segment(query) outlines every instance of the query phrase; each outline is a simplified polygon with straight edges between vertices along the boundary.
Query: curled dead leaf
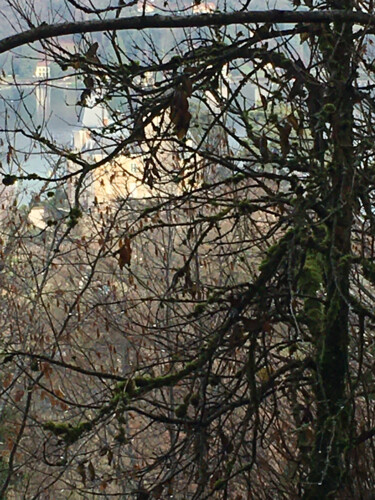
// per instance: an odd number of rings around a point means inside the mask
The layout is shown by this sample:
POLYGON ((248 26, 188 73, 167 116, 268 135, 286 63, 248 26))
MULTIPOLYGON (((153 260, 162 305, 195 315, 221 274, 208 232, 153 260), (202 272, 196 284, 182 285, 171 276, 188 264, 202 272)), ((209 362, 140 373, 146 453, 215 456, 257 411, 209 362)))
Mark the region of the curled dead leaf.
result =
POLYGON ((120 246, 119 253, 119 257, 118 261, 120 269, 123 269, 125 265, 131 266, 130 265, 131 261, 131 257, 132 251, 130 243, 130 238, 126 237, 124 241, 120 240, 119 245, 120 246))
POLYGON ((184 90, 184 85, 178 88, 174 92, 170 108, 170 114, 171 120, 175 127, 176 134, 179 139, 182 139, 187 133, 192 115, 189 111, 189 106, 188 97, 191 91, 190 86, 184 90))

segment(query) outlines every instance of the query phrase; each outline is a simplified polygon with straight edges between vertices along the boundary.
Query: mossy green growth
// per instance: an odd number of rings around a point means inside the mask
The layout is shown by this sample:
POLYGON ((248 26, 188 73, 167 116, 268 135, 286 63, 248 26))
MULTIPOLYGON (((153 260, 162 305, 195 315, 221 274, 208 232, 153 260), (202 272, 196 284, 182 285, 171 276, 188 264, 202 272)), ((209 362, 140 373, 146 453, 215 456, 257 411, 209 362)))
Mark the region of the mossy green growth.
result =
POLYGON ((126 393, 131 397, 135 395, 137 388, 134 380, 130 379, 129 379, 126 386, 126 393))
POLYGON ((364 260, 362 265, 364 274, 364 277, 368 280, 374 285, 375 285, 375 264, 366 260, 364 260))
POLYGON ((242 181, 246 178, 245 174, 241 173, 239 173, 230 178, 231 181, 235 183, 238 183, 242 181))
POLYGON ((194 408, 195 406, 195 408, 199 406, 200 399, 199 394, 195 393, 191 396, 190 400, 190 404, 191 403, 194 408))
POLYGON ((324 263, 321 255, 313 250, 309 250, 307 253, 302 271, 299 278, 298 283, 299 288, 305 293, 312 295, 316 293, 320 289, 323 279, 323 272, 324 263))
POLYGON ((332 103, 326 103, 323 107, 323 112, 327 114, 331 114, 335 113, 336 109, 336 106, 332 103))
POLYGON ((69 228, 72 228, 76 226, 78 222, 79 218, 83 217, 82 216, 82 211, 77 207, 73 207, 70 211, 68 220, 67 224, 69 228))
POLYGON ((126 438, 124 429, 121 427, 118 433, 115 435, 114 439, 120 444, 127 444, 128 440, 126 438))
POLYGON ((238 205, 238 210, 240 214, 251 213, 255 211, 253 210, 256 210, 250 200, 241 200, 238 205))
POLYGON ((224 479, 218 479, 214 484, 213 489, 216 491, 224 488, 226 484, 227 481, 224 479))
POLYGON ((332 297, 329 304, 329 307, 326 314, 326 319, 327 325, 328 327, 335 322, 336 322, 337 318, 340 313, 341 305, 342 302, 340 294, 337 292, 335 292, 332 297))
POLYGON ((110 405, 106 405, 101 407, 99 411, 99 415, 102 416, 106 415, 110 413, 111 413, 112 409, 113 408, 111 404, 110 405))
POLYGON ((293 231, 288 231, 277 243, 269 247, 267 251, 267 255, 261 263, 259 267, 259 271, 266 274, 263 279, 267 280, 268 276, 267 271, 273 272, 274 268, 279 264, 281 259, 284 254, 286 249, 293 234, 293 231))
POLYGON ((71 444, 75 443, 79 439, 83 433, 90 431, 92 428, 92 423, 87 421, 80 423, 75 426, 69 424, 58 422, 48 421, 43 425, 44 429, 51 431, 55 436, 61 436, 66 443, 71 444))
POLYGON ((114 389, 114 394, 111 400, 111 405, 115 405, 121 402, 121 403, 126 404, 132 397, 136 395, 138 386, 136 379, 127 379, 118 383, 117 383, 114 389))
POLYGON ((210 295, 207 298, 207 304, 213 304, 217 302, 219 295, 218 293, 214 293, 210 295))
POLYGON ((184 403, 185 404, 180 404, 180 405, 176 407, 175 411, 175 415, 179 418, 181 418, 185 417, 187 413, 188 405, 184 403))
POLYGON ((338 263, 338 267, 344 268, 351 265, 353 261, 353 255, 351 254, 348 254, 341 256, 338 263))
POLYGON ((126 388, 127 380, 123 380, 125 381, 118 382, 115 386, 114 391, 115 389, 115 392, 123 391, 126 388))
POLYGON ((321 224, 314 228, 314 240, 318 243, 319 243, 320 247, 328 248, 330 246, 331 242, 331 237, 330 232, 325 224, 321 224))
POLYGON ((322 255, 313 250, 308 250, 305 260, 303 268, 298 281, 298 287, 301 294, 306 297, 304 300, 304 312, 307 325, 314 336, 321 334, 324 318, 323 305, 316 295, 320 289, 323 281, 323 274, 324 264, 322 255))
POLYGON ((142 212, 140 216, 141 219, 142 217, 146 216, 155 211, 155 208, 153 207, 146 207, 142 212))
POLYGON ((152 383, 153 379, 149 376, 138 376, 140 377, 135 377, 134 381, 138 387, 146 387, 152 383))
POLYGON ((277 244, 270 246, 267 251, 267 255, 265 259, 263 259, 263 260, 259 266, 259 270, 262 271, 267 267, 272 259, 276 256, 279 249, 279 245, 277 244))
POLYGON ((206 305, 206 303, 204 302, 200 302, 202 303, 199 303, 195 306, 193 314, 195 316, 197 316, 203 313, 205 309, 206 305))

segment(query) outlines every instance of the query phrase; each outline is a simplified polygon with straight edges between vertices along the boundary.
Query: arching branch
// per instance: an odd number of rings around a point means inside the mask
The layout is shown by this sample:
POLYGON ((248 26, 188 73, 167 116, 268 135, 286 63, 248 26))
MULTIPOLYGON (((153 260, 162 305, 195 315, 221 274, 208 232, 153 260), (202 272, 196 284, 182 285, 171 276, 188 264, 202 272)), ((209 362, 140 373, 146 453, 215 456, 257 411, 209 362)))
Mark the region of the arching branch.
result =
POLYGON ((325 11, 311 11, 266 10, 268 11, 255 11, 224 13, 205 14, 181 16, 159 16, 161 15, 116 18, 67 23, 51 24, 42 23, 40 26, 6 38, 0 41, 0 54, 21 46, 38 41, 47 40, 54 37, 73 34, 98 32, 110 30, 129 30, 134 29, 141 30, 153 28, 179 28, 213 26, 225 26, 237 24, 260 23, 285 23, 300 24, 340 22, 349 22, 357 24, 371 26, 375 25, 375 17, 369 14, 341 10, 325 11))

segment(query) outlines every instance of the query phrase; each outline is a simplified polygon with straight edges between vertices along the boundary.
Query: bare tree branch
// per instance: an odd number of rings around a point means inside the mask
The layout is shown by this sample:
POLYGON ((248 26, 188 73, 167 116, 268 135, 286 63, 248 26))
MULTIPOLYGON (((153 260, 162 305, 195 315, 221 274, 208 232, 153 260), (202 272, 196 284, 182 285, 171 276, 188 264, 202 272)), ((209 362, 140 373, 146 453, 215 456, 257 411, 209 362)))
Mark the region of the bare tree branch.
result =
POLYGON ((38 41, 46 40, 57 36, 86 33, 100 32, 110 30, 129 30, 134 29, 141 30, 153 28, 180 28, 214 26, 225 26, 237 24, 258 23, 299 23, 317 23, 348 22, 363 25, 371 26, 375 25, 375 17, 369 14, 339 10, 325 11, 303 11, 270 10, 266 11, 256 11, 225 13, 204 14, 183 16, 162 16, 158 15, 150 16, 127 17, 67 23, 51 24, 42 23, 40 26, 6 38, 0 41, 0 54, 15 48, 38 41))

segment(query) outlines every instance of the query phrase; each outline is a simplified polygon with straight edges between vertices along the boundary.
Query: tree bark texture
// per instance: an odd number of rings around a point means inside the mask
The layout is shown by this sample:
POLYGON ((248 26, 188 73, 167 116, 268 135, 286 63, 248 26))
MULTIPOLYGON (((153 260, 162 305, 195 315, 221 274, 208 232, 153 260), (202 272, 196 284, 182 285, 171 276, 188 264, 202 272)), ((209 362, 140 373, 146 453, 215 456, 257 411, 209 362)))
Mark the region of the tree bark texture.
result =
MULTIPOLYGON (((353 59, 354 52, 351 23, 336 22, 320 43, 328 78, 325 106, 329 105, 332 112, 330 122, 332 151, 326 167, 331 183, 330 218, 327 228, 328 237, 324 259, 326 268, 326 295, 325 322, 323 331, 316 340, 317 346, 317 373, 316 377, 317 415, 315 444, 311 459, 309 484, 304 498, 311 500, 318 498, 334 498, 345 481, 345 453, 349 446, 349 407, 346 391, 348 368, 348 316, 351 237, 354 171, 353 140, 353 103, 352 80, 356 70, 353 59)), ((353 7, 352 1, 348 0, 340 3, 343 10, 350 11, 353 7)), ((337 2, 332 2, 332 7, 337 9, 337 2)))

